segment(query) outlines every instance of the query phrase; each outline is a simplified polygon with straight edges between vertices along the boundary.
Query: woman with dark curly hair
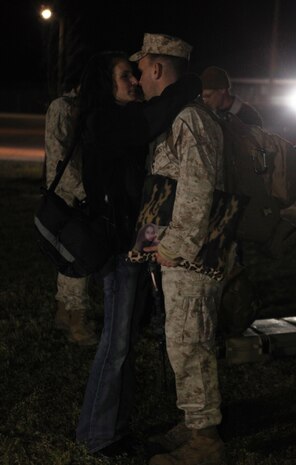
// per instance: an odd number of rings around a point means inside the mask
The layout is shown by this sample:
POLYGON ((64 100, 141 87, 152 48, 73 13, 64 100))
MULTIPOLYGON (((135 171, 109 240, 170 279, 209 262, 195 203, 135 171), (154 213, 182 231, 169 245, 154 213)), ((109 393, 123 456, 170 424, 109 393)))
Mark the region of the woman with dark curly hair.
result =
MULTIPOLYGON (((143 265, 127 263, 126 254, 134 241, 134 232, 145 173, 145 157, 147 150, 146 144, 169 127, 171 121, 183 105, 199 93, 199 82, 195 75, 171 86, 160 96, 146 103, 140 103, 138 82, 124 53, 120 52, 104 52, 94 56, 87 65, 81 84, 80 95, 80 114, 83 180, 91 215, 95 216, 104 212, 113 224, 115 229, 115 238, 113 242, 113 254, 102 271, 104 282, 104 325, 99 344, 87 385, 77 431, 77 441, 85 443, 91 454, 98 451, 106 455, 116 454, 128 429, 128 422, 132 405, 134 378, 133 374, 134 362, 133 346, 136 338, 141 306, 137 306, 137 287, 143 275, 143 265)), ((145 295, 141 295, 141 299, 145 301, 145 295)))

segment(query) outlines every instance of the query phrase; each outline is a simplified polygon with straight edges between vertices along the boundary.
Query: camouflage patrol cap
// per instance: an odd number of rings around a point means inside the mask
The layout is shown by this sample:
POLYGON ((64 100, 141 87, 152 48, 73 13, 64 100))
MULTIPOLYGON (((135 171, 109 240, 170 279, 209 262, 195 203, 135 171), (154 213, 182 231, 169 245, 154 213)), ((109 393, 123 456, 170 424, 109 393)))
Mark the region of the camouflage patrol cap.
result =
POLYGON ((159 34, 145 33, 143 43, 142 49, 130 56, 129 61, 138 61, 148 54, 156 54, 173 56, 183 58, 189 61, 190 57, 190 53, 193 47, 181 39, 179 38, 163 34, 159 34))

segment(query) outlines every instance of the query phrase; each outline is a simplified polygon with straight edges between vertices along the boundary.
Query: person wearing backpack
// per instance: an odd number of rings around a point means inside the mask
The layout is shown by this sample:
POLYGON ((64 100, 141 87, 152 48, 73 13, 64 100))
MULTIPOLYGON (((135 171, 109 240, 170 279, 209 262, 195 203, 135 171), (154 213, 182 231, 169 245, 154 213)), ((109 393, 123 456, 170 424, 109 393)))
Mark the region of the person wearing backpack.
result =
POLYGON ((231 83, 228 74, 224 69, 214 66, 210 66, 203 71, 200 77, 202 82, 203 91, 202 92, 202 97, 205 104, 215 111, 219 111, 221 114, 229 112, 235 115, 243 121, 243 123, 257 125, 261 127, 263 124, 262 119, 257 110, 249 104, 242 101, 238 96, 230 94, 231 83))
POLYGON ((249 202, 239 223, 237 232, 239 260, 224 289, 219 310, 219 327, 224 335, 229 336, 241 334, 258 318, 290 316, 296 301, 294 293, 286 289, 293 289, 292 283, 295 273, 294 259, 292 252, 295 241, 295 224, 286 217, 288 211, 287 207, 296 200, 296 161, 295 149, 290 142, 262 128, 257 111, 249 105, 239 101, 236 97, 229 94, 230 83, 228 75, 223 69, 213 66, 204 70, 201 76, 203 87, 203 99, 221 124, 224 136, 224 157, 229 191, 249 196, 249 202), (280 275, 286 275, 285 280, 280 275))

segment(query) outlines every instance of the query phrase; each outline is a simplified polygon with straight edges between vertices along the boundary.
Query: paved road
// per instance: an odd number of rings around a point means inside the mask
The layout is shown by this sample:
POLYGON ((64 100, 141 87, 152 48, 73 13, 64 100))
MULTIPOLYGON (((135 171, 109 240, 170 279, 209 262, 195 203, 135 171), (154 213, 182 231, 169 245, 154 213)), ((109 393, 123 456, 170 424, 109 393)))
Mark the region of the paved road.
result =
POLYGON ((44 160, 44 131, 45 119, 44 115, 18 114, 0 113, 0 159, 4 159, 34 161, 40 161, 44 160))

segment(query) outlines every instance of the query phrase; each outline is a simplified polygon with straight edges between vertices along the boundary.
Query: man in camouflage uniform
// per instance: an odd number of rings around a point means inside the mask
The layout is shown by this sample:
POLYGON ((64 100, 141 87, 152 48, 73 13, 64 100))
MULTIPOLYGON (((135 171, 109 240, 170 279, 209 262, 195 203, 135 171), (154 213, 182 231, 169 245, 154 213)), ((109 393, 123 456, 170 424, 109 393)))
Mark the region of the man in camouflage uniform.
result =
MULTIPOLYGON (((192 262, 201 248, 208 230, 210 209, 215 188, 222 188, 222 154, 223 138, 221 128, 208 114, 192 103, 184 108, 175 119, 171 128, 170 135, 162 134, 151 144, 149 162, 151 173, 168 177, 177 180, 177 187, 171 222, 160 238, 160 244, 149 249, 156 252, 157 260, 162 268, 162 281, 165 300, 166 320, 165 327, 168 356, 175 374, 177 397, 177 407, 185 411, 185 420, 157 440, 169 453, 156 455, 150 459, 150 465, 191 465, 220 463, 223 444, 216 431, 216 426, 221 420, 220 403, 215 346, 216 312, 221 292, 221 284, 205 275, 183 269, 177 266, 178 260, 182 258, 192 262)), ((147 100, 161 93, 168 85, 176 81, 187 68, 191 46, 180 39, 160 34, 145 34, 142 50, 131 56, 130 60, 137 61, 141 75, 140 84, 147 100)))
MULTIPOLYGON (((66 330, 69 340, 84 345, 92 345, 97 343, 97 337, 94 331, 94 322, 85 323, 85 314, 89 308, 88 281, 88 277, 78 278, 71 278, 58 272, 57 281, 57 292, 56 296, 57 304, 57 310, 55 318, 55 323, 58 328, 66 330)), ((52 101, 46 113, 45 136, 46 170, 46 176, 48 187, 56 175, 56 169, 58 162, 64 158, 71 143, 74 136, 75 124, 77 117, 77 91, 73 88, 71 91, 52 101)), ((62 177, 56 189, 56 193, 62 197, 71 207, 76 201, 85 198, 85 194, 81 178, 81 169, 77 157, 73 157, 68 164, 62 177)))

